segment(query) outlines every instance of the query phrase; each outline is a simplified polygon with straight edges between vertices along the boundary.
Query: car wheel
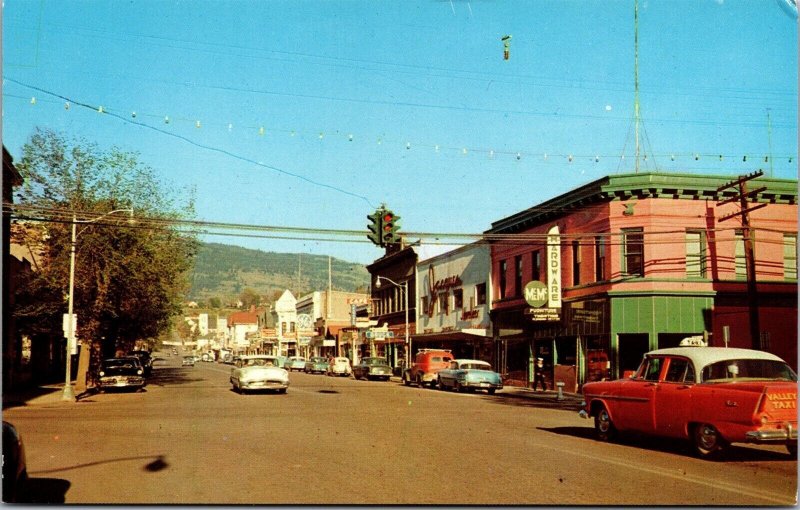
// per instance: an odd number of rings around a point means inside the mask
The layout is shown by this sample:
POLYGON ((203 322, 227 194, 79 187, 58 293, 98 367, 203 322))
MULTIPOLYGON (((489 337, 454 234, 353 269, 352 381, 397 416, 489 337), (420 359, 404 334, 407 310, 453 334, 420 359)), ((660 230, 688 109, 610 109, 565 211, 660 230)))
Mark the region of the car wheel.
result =
POLYGON ((445 389, 445 388, 441 380, 442 379, 437 379, 437 387, 440 391, 444 391, 445 389))
POLYGON ((787 449, 789 453, 792 457, 797 458, 798 451, 797 450, 797 443, 795 442, 793 443, 787 443, 787 449))
POLYGON ((616 435, 616 429, 604 405, 595 416, 595 429, 597 438, 602 441, 610 441, 616 435))
POLYGON ((464 389, 458 381, 455 381, 453 385, 453 390, 458 392, 460 393, 464 392, 464 389))
POLYGON ((409 386, 410 385, 410 381, 407 375, 405 374, 403 374, 403 383, 405 386, 409 386))
POLYGON ((279 394, 286 394, 287 392, 287 388, 280 388, 278 391, 279 394))
POLYGON ((494 394, 496 390, 492 388, 493 389, 488 389, 487 392, 489 395, 494 395, 494 394))
POLYGON ((700 458, 714 458, 726 445, 725 441, 714 426, 709 424, 702 423, 695 426, 693 430, 693 440, 695 451, 700 458))

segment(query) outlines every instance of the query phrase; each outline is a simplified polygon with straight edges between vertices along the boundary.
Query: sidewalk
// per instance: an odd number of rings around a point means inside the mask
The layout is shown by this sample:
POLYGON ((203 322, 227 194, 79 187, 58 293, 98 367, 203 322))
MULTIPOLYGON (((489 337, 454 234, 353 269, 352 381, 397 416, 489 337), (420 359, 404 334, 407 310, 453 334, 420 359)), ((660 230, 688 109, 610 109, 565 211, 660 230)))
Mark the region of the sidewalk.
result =
MULTIPOLYGON (((70 402, 62 400, 64 383, 44 385, 19 390, 3 391, 2 396, 2 409, 32 406, 53 405, 70 402)), ((77 395, 79 402, 82 397, 89 395, 88 393, 83 395, 77 395)))

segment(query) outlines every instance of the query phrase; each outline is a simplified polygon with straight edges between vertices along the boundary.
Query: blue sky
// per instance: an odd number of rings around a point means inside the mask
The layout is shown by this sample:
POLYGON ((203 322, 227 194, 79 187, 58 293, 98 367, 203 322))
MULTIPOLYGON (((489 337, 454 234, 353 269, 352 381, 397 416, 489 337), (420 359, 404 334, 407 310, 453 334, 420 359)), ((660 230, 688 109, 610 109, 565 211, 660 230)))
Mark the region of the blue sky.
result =
MULTIPOLYGON (((198 190, 197 219, 216 222, 366 231, 366 215, 383 202, 400 216, 406 232, 481 233, 497 220, 606 175, 634 170, 634 0, 315 1, 5 0, 3 11, 3 142, 16 159, 37 125, 136 153, 170 186, 198 190), (150 129, 76 105, 66 109, 62 96, 155 128, 150 129), (503 60, 502 36, 511 35, 509 60, 503 60)), ((738 176, 760 168, 777 178, 797 178, 797 19, 787 0, 639 0, 639 76, 643 151, 640 169, 738 176)), ((383 253, 371 244, 209 237, 213 241, 270 251, 327 254, 355 262, 369 262, 383 253)))

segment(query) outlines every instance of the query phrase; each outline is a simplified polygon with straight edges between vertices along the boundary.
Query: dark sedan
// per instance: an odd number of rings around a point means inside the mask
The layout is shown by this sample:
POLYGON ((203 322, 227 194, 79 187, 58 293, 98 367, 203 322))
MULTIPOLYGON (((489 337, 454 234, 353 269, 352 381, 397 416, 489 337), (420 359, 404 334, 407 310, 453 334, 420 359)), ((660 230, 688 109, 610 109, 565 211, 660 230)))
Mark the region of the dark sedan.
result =
POLYGON ((368 379, 373 379, 388 380, 392 374, 392 369, 388 364, 384 358, 376 357, 365 357, 357 364, 352 367, 353 374, 355 379, 365 378, 368 379))
POLYGON ((99 373, 99 386, 100 390, 105 391, 112 389, 129 389, 138 390, 143 389, 146 384, 146 380, 144 374, 144 369, 137 357, 130 356, 102 360, 99 373))

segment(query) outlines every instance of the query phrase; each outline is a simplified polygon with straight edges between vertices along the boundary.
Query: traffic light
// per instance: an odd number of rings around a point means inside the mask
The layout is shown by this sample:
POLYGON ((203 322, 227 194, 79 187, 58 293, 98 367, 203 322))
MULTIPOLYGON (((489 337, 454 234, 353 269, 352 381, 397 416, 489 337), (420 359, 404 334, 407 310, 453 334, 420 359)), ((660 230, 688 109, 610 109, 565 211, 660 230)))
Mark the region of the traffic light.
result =
POLYGON ((395 215, 391 210, 384 210, 382 214, 381 224, 382 232, 382 243, 384 246, 401 242, 398 232, 400 226, 399 221, 400 217, 395 215))
POLYGON ((378 210, 367 216, 367 219, 371 221, 368 225, 368 233, 367 235, 368 239, 378 246, 383 246, 382 233, 382 211, 378 210))

